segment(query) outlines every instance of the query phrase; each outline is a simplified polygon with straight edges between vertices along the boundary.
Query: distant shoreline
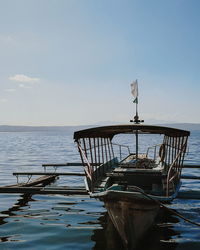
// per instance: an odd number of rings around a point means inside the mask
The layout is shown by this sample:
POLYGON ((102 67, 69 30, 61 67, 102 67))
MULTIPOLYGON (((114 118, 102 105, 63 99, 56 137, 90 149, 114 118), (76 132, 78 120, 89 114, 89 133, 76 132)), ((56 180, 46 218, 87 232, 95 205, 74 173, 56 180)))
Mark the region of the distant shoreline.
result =
MULTIPOLYGON (((0 132, 49 132, 53 131, 68 132, 72 132, 76 130, 86 129, 86 128, 98 126, 96 123, 95 125, 91 125, 69 126, 20 126, 4 125, 0 125, 0 132)), ((156 125, 162 126, 166 126, 171 127, 178 128, 191 131, 198 130, 200 130, 200 124, 198 123, 172 123, 168 124, 167 123, 163 124, 158 124, 156 125)))
POLYGON ((73 131, 77 129, 83 129, 89 126, 20 126, 4 125, 0 125, 0 132, 49 132, 57 131, 64 132, 68 132, 73 131))

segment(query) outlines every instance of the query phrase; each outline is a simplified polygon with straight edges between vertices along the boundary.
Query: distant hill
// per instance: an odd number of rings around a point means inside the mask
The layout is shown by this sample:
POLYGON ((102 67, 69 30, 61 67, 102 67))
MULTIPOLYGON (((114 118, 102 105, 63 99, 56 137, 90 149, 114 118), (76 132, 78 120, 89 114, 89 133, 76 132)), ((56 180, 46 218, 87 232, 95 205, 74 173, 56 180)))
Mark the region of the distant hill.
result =
POLYGON ((161 124, 159 125, 167 126, 175 128, 177 128, 185 130, 193 131, 200 130, 200 124, 198 123, 171 123, 169 124, 161 124))
MULTIPOLYGON (((72 133, 77 130, 85 129, 91 127, 102 126, 106 126, 106 124, 98 124, 100 125, 94 124, 96 125, 92 125, 72 126, 18 126, 4 125, 0 125, 0 132, 48 132, 58 131, 63 132, 72 133)), ((156 124, 162 126, 167 126, 192 131, 196 130, 200 130, 200 124, 186 123, 172 123, 168 124, 156 124)), ((114 125, 119 125, 118 123, 114 125)))
POLYGON ((72 132, 76 130, 79 130, 84 129, 91 126, 16 126, 4 125, 0 125, 0 132, 49 132, 53 131, 68 132, 72 132))

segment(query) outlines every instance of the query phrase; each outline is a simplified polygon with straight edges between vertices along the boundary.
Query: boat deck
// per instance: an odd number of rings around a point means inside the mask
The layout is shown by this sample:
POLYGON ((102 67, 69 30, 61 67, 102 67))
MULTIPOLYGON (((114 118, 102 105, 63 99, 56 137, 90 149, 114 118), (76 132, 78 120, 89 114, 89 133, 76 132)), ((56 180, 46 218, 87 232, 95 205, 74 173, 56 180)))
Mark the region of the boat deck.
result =
POLYGON ((123 185, 127 188, 129 186, 137 186, 141 188, 150 192, 155 189, 160 192, 162 191, 163 183, 163 178, 166 178, 166 174, 164 174, 164 167, 163 167, 155 161, 147 158, 145 154, 140 154, 136 161, 135 154, 130 154, 123 160, 111 171, 106 173, 104 177, 99 180, 96 186, 97 189, 108 188, 108 187, 116 184, 123 185))

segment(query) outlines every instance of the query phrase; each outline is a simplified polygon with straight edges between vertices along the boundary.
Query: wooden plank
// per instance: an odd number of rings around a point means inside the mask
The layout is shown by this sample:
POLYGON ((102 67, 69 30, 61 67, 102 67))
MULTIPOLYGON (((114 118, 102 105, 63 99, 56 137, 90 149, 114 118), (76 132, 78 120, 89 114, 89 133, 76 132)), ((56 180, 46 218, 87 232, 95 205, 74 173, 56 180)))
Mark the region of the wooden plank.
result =
POLYGON ((179 191, 178 194, 177 198, 182 199, 200 199, 200 191, 196 190, 190 190, 186 191, 179 191))
POLYGON ((75 190, 69 189, 59 189, 61 188, 56 189, 56 187, 52 188, 48 188, 34 187, 0 187, 0 193, 21 193, 38 194, 57 194, 74 195, 88 195, 88 192, 84 189, 73 189, 75 190))
POLYGON ((81 172, 60 172, 62 173, 58 172, 14 172, 13 175, 49 175, 49 176, 53 175, 57 176, 61 175, 68 176, 85 176, 85 173, 81 172))
POLYGON ((183 168, 200 168, 200 165, 189 165, 185 164, 184 163, 183 168))
POLYGON ((144 174, 148 173, 153 174, 162 173, 163 171, 163 169, 159 168, 155 169, 157 168, 153 169, 149 169, 135 168, 115 168, 113 172, 116 173, 122 173, 126 174, 131 173, 146 173, 144 174))
POLYGON ((54 175, 48 176, 43 176, 36 179, 28 182, 26 183, 18 183, 13 185, 5 186, 3 187, 26 187, 42 185, 43 186, 47 185, 54 181, 56 181, 54 180, 58 177, 55 174, 54 175))
MULTIPOLYGON (((59 167, 74 166, 82 166, 87 165, 80 162, 79 164, 79 162, 75 163, 77 162, 73 162, 71 163, 57 163, 53 164, 55 163, 46 164, 42 164, 42 167, 59 167)), ((89 163, 93 166, 98 166, 102 164, 103 163, 89 163)))
MULTIPOLYGON (((79 162, 75 163, 75 162, 73 163, 62 163, 58 164, 60 163, 56 164, 42 164, 42 167, 59 167, 74 166, 82 166, 87 164, 77 163, 79 162)), ((200 165, 191 165, 185 164, 184 163, 183 168, 200 168, 200 165)), ((91 163, 91 165, 95 166, 99 166, 103 164, 101 163, 91 163)))
POLYGON ((59 164, 55 163, 56 164, 52 163, 54 164, 51 163, 49 164, 42 164, 43 167, 61 167, 65 166, 63 167, 68 166, 83 166, 83 164, 81 163, 57 163, 59 164))
POLYGON ((44 190, 48 189, 48 190, 52 189, 55 190, 53 189, 60 190, 58 189, 62 190, 64 189, 65 190, 85 190, 85 186, 49 186, 44 188, 46 189, 44 190))
POLYGON ((188 176, 184 175, 180 177, 182 178, 180 179, 189 179, 196 180, 200 180, 200 177, 198 176, 188 176))

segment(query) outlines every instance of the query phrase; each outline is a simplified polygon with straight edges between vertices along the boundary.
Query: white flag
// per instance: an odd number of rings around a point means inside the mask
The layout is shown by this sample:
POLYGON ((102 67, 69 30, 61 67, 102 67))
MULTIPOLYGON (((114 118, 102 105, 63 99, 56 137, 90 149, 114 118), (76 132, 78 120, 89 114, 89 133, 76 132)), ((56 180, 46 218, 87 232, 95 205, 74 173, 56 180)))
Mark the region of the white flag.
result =
POLYGON ((137 79, 135 82, 134 80, 131 84, 131 91, 132 95, 136 98, 138 97, 138 84, 137 79))

